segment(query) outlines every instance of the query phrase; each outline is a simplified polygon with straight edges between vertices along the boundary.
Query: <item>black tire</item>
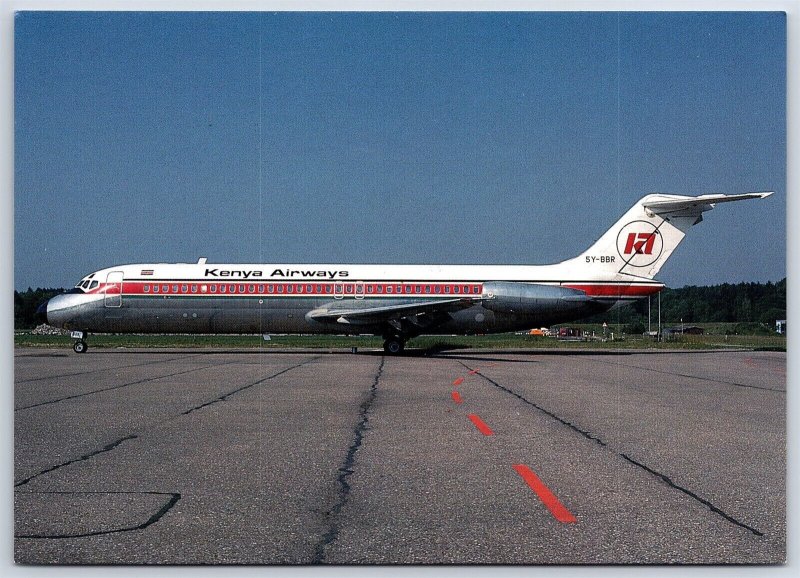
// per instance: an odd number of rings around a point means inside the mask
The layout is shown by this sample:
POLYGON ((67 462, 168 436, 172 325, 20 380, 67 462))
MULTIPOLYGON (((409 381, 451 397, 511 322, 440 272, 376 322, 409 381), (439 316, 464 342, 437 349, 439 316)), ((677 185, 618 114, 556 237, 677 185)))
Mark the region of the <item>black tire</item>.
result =
POLYGON ((387 354, 394 355, 398 355, 403 353, 404 347, 404 342, 401 338, 397 337, 389 337, 384 342, 384 350, 387 354))
POLYGON ((77 353, 84 353, 87 351, 88 347, 87 343, 82 340, 80 340, 75 342, 73 346, 73 350, 77 353))

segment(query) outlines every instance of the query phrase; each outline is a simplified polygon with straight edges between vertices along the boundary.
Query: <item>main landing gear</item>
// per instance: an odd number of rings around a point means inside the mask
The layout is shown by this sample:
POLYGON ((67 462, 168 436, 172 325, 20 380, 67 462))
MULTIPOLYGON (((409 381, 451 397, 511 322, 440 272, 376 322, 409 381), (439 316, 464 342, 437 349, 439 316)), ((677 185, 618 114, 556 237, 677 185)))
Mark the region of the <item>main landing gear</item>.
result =
POLYGON ((73 345, 73 350, 77 353, 85 353, 88 349, 88 345, 84 338, 88 335, 84 332, 80 331, 74 331, 71 333, 71 337, 77 339, 73 345))
POLYGON ((401 336, 397 335, 393 335, 386 338, 383 345, 384 350, 387 354, 394 355, 398 355, 403 353, 405 344, 405 340, 401 336))

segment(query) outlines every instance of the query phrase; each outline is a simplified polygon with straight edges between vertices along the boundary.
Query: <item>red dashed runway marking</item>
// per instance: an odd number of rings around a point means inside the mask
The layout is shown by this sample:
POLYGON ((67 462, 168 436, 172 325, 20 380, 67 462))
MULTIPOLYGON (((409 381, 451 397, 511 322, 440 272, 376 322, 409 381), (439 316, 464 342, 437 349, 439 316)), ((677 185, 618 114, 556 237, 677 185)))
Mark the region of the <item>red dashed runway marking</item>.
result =
POLYGON ((469 418, 477 428, 483 435, 488 436, 493 435, 493 432, 489 426, 484 422, 475 414, 469 414, 469 418))
MULTIPOLYGON (((512 466, 547 508, 556 520, 562 523, 576 523, 577 520, 530 468, 523 464, 517 464, 512 466)), ((478 430, 485 436, 495 435, 492 429, 476 414, 468 414, 469 418, 478 430)), ((458 391, 453 390, 450 395, 456 404, 460 404, 464 401, 458 391)), ((464 376, 456 378, 453 382, 453 386, 460 386, 465 380, 464 376)), ((480 372, 479 367, 469 371, 467 375, 474 375, 480 372)), ((498 363, 489 363, 486 367, 498 366, 498 363)), ((753 362, 752 358, 748 358, 748 364, 753 362)))
POLYGON ((530 468, 522 464, 513 465, 514 468, 536 494, 542 502, 556 519, 563 523, 575 523, 577 520, 558 499, 530 468))

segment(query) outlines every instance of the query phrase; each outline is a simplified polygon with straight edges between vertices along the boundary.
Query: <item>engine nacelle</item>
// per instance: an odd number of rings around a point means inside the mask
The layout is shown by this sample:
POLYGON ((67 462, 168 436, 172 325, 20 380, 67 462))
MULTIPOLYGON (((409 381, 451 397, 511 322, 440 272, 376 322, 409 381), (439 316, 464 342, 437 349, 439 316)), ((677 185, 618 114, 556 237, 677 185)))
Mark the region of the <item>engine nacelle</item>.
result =
POLYGON ((488 294, 491 298, 483 302, 483 307, 501 314, 517 314, 523 316, 540 315, 544 318, 570 316, 574 314, 579 317, 603 309, 582 291, 565 287, 518 282, 501 282, 488 282, 484 284, 484 293, 488 294))

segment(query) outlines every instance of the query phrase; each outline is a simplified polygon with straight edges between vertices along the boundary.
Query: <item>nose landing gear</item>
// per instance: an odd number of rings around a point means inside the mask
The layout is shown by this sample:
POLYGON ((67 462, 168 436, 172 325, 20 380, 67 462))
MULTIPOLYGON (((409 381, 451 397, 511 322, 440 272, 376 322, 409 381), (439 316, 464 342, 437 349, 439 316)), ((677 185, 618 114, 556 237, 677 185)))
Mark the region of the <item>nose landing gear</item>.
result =
POLYGON ((71 333, 71 337, 77 339, 73 345, 73 350, 77 353, 85 353, 88 349, 88 345, 84 338, 88 335, 84 332, 80 331, 74 331, 71 333))

